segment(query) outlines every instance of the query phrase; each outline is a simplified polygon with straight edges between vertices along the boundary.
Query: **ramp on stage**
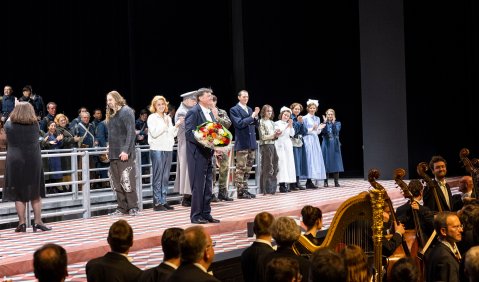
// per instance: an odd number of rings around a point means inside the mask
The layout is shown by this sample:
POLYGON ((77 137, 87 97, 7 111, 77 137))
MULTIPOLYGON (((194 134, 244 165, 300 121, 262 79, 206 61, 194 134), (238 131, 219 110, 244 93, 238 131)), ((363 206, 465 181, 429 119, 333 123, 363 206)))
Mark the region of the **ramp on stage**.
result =
MULTIPOLYGON (((69 265, 68 269, 69 275, 66 281, 86 281, 85 264, 89 259, 104 255, 109 249, 106 239, 110 225, 115 221, 121 218, 127 220, 134 230, 134 244, 129 254, 133 259, 133 263, 142 269, 150 268, 159 264, 162 260, 162 253, 160 245, 163 230, 170 227, 179 227, 186 228, 191 226, 189 218, 189 209, 175 204, 175 211, 156 212, 151 209, 145 209, 140 216, 99 216, 86 219, 79 219, 50 223, 53 231, 33 233, 31 229, 24 233, 15 233, 13 229, 0 230, 0 278, 6 276, 16 281, 36 281, 32 272, 33 268, 33 251, 45 243, 58 243, 67 250, 69 265)), ((255 200, 236 199, 232 202, 212 203, 212 215, 221 220, 221 224, 209 224, 203 225, 212 236, 213 241, 217 243, 215 248, 216 258, 220 259, 231 254, 238 256, 244 248, 250 245, 254 238, 247 236, 247 222, 251 222, 256 214, 262 211, 267 211, 276 216, 291 216, 299 218, 301 208, 308 204, 322 208, 325 228, 328 227, 338 206, 347 199, 369 189, 369 183, 362 179, 341 179, 341 187, 320 188, 315 190, 308 190, 264 196, 259 194, 255 200)), ((384 186, 396 207, 406 202, 393 181, 382 181, 377 181, 384 186)), ((450 183, 453 188, 453 193, 457 193, 458 179, 450 179, 450 183)))

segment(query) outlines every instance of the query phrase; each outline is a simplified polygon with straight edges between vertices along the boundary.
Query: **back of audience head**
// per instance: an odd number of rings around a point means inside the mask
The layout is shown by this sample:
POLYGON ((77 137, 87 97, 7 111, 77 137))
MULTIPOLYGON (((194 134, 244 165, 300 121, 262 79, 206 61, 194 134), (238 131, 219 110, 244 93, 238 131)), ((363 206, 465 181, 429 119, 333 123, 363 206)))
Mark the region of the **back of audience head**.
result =
POLYGON ((184 230, 181 228, 177 228, 173 227, 175 228, 169 228, 164 231, 162 237, 161 242, 162 248, 164 255, 164 261, 166 261, 175 258, 179 258, 180 256, 180 250, 179 245, 180 239, 183 234, 184 230))
POLYGON ((271 234, 271 225, 273 224, 274 220, 274 216, 271 214, 267 212, 261 212, 255 216, 253 228, 254 234, 255 234, 257 238, 263 236, 270 236, 271 234))
POLYGON ((322 248, 314 252, 311 257, 311 263, 310 282, 322 282, 326 281, 331 282, 344 282, 348 281, 348 275, 347 268, 342 257, 338 254, 331 250, 326 248, 322 248))
POLYGON ((66 252, 64 248, 56 244, 45 244, 34 252, 34 273, 36 278, 41 282, 52 282, 63 281, 68 276, 67 265, 67 256, 66 252))
POLYGON ((413 179, 409 182, 408 187, 409 191, 410 191, 413 196, 413 197, 417 197, 421 195, 422 192, 424 187, 421 181, 417 179, 413 179))
POLYGON ((266 265, 265 278, 265 282, 292 282, 301 281, 302 277, 300 272, 299 263, 297 260, 287 257, 279 257, 273 259, 266 265))
POLYGON ((419 272, 414 260, 409 257, 405 257, 400 259, 392 266, 391 273, 391 281, 394 282, 415 282, 419 281, 419 272))
POLYGON ((214 257, 214 252, 212 248, 213 244, 209 235, 207 234, 202 226, 193 226, 186 229, 183 234, 180 238, 180 254, 182 263, 193 263, 204 262, 209 265, 213 261, 214 257))
POLYGON ((114 223, 110 227, 108 236, 107 240, 113 252, 124 253, 128 253, 129 249, 133 244, 133 231, 131 227, 126 220, 119 220, 114 223))
POLYGON ((319 208, 311 206, 312 205, 307 205, 303 207, 301 211, 302 221, 307 228, 309 230, 313 228, 314 226, 318 224, 318 220, 322 222, 322 212, 319 208))
POLYGON ((468 277, 470 282, 477 281, 479 281, 479 246, 474 246, 469 249, 466 253, 465 258, 465 272, 468 277))
POLYGON ((275 219, 271 227, 272 235, 276 242, 280 246, 285 246, 287 247, 292 245, 296 241, 297 241, 300 235, 300 227, 296 224, 295 220, 289 217, 280 217, 277 219, 275 219))
POLYGON ((357 281, 358 282, 366 282, 370 281, 370 275, 366 256, 360 246, 354 245, 349 245, 341 250, 341 256, 343 257, 345 265, 347 266, 348 272, 349 282, 357 281))

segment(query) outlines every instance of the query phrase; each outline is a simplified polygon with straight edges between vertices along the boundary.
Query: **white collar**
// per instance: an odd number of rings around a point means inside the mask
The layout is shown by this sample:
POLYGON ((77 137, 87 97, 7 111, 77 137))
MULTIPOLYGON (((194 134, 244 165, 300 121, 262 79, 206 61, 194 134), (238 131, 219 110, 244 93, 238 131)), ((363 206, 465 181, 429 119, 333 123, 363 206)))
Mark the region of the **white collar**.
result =
POLYGON ((262 239, 256 239, 255 242, 266 244, 270 246, 271 248, 272 246, 271 241, 269 241, 262 239))
POLYGON ((163 261, 163 263, 175 269, 175 270, 179 267, 177 265, 167 261, 163 261))
POLYGON ((202 265, 198 263, 194 263, 194 265, 206 273, 208 273, 207 270, 208 269, 205 269, 202 265))

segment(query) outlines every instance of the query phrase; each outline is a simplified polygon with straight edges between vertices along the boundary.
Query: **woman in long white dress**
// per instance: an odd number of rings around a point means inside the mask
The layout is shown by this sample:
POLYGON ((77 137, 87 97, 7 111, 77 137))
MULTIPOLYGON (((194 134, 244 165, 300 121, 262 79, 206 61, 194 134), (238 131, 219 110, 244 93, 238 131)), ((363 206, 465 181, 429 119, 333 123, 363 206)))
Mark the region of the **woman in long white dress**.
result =
POLYGON ((305 174, 301 177, 307 179, 306 188, 313 189, 319 188, 311 180, 322 180, 326 179, 326 172, 320 142, 318 136, 325 125, 315 114, 319 105, 318 100, 309 99, 307 102, 307 109, 308 113, 303 119, 304 124, 308 130, 307 134, 303 136, 303 140, 306 152, 306 157, 308 166, 305 170, 305 174))
POLYGON ((289 117, 291 117, 291 110, 287 107, 282 107, 279 116, 279 120, 275 122, 275 126, 281 131, 281 135, 279 135, 275 143, 276 151, 278 155, 278 170, 277 180, 280 185, 280 192, 289 192, 291 187, 291 183, 296 183, 296 173, 294 159, 293 147, 291 139, 295 133, 293 126, 293 120, 289 117))

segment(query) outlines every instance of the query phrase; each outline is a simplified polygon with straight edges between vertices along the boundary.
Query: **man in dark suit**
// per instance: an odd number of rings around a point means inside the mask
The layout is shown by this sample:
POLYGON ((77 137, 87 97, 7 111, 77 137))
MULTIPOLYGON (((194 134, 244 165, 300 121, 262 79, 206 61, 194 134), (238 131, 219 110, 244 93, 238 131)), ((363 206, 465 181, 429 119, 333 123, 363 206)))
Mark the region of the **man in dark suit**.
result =
POLYGON ((254 113, 247 105, 250 96, 246 90, 241 90, 238 94, 239 103, 230 109, 230 117, 235 130, 235 144, 234 149, 236 153, 235 187, 237 188, 238 198, 247 199, 255 198, 255 195, 250 193, 248 190, 248 184, 249 174, 255 161, 255 150, 257 149, 256 134, 255 128, 258 126, 258 115, 260 111, 260 107, 255 107, 254 113))
POLYGON ((35 251, 33 265, 34 263, 34 273, 39 282, 63 282, 68 275, 67 266, 67 254, 64 248, 58 245, 54 244, 45 244, 40 248, 35 251))
POLYGON ((187 113, 185 119, 185 134, 187 142, 186 146, 188 167, 188 172, 192 191, 190 219, 192 223, 200 224, 211 223, 219 223, 219 219, 214 219, 211 215, 211 204, 213 179, 212 170, 212 159, 214 150, 203 146, 195 139, 193 132, 197 126, 207 121, 214 122, 216 121, 211 110, 213 104, 212 95, 213 91, 208 88, 202 88, 197 91, 196 96, 198 104, 192 107, 187 113))
MULTIPOLYGON (((453 211, 453 199, 450 187, 446 182, 447 164, 446 160, 440 156, 433 156, 430 161, 429 164, 430 169, 435 176, 435 180, 434 180, 439 188, 436 192, 437 192, 438 198, 443 211, 453 211)), ((440 211, 436 203, 433 191, 434 187, 430 187, 426 186, 424 193, 424 205, 432 211, 440 211)))
POLYGON ((447 212, 439 212, 434 219, 434 227, 438 235, 438 242, 427 256, 426 273, 426 281, 443 281, 456 282, 460 281, 460 265, 461 257, 458 249, 456 245, 457 242, 461 241, 463 229, 459 218, 455 213, 447 212))
POLYGON ((241 264, 243 276, 243 280, 252 282, 261 281, 260 273, 259 269, 265 265, 261 262, 267 254, 275 252, 271 244, 272 239, 272 235, 270 231, 270 228, 274 220, 273 215, 267 212, 261 212, 255 216, 253 230, 256 236, 256 239, 251 246, 244 250, 241 256, 241 264))
POLYGON ((114 281, 137 281, 142 272, 139 268, 132 264, 127 256, 130 248, 133 244, 133 230, 126 220, 118 220, 110 227, 107 239, 109 245, 111 249, 105 256, 93 259, 88 262, 86 266, 87 282, 114 281))
POLYGON ((208 234, 202 226, 193 226, 185 229, 183 236, 180 237, 180 243, 181 265, 170 277, 168 281, 173 282, 220 282, 213 275, 208 273, 207 271, 214 259, 214 250, 213 248, 215 244, 211 239, 210 235, 208 234))
POLYGON ((169 228, 164 231, 161 239, 161 243, 164 256, 163 262, 156 267, 149 269, 144 271, 139 280, 141 282, 156 282, 167 281, 174 271, 179 267, 180 263, 180 255, 179 242, 180 238, 183 234, 184 230, 181 228, 176 228, 172 227, 174 228, 169 228))

